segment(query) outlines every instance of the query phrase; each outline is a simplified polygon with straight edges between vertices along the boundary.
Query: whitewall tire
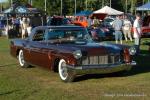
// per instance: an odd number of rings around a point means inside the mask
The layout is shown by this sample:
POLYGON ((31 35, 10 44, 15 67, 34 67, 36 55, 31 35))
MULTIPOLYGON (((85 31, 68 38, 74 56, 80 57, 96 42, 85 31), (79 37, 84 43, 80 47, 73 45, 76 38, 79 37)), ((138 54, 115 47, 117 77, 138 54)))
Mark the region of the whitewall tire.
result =
POLYGON ((62 81, 67 82, 72 82, 74 80, 75 76, 75 72, 70 70, 67 68, 66 61, 63 59, 62 58, 59 62, 58 69, 59 75, 62 81))
POLYGON ((23 50, 21 50, 19 51, 18 60, 21 67, 26 68, 30 66, 25 62, 24 58, 24 54, 23 50))

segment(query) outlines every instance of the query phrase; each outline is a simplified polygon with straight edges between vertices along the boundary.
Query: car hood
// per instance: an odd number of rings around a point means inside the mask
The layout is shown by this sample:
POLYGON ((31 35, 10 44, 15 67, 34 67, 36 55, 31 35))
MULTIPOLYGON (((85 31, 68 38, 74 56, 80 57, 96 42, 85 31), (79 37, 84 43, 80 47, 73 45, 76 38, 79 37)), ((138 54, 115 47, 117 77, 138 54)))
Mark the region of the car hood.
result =
POLYGON ((122 50, 121 46, 113 44, 103 42, 101 43, 94 43, 80 44, 60 44, 58 45, 62 48, 60 49, 63 50, 64 52, 64 50, 68 51, 69 50, 73 51, 78 50, 82 50, 80 51, 84 54, 82 55, 99 55, 114 54, 120 54, 121 49, 122 50))

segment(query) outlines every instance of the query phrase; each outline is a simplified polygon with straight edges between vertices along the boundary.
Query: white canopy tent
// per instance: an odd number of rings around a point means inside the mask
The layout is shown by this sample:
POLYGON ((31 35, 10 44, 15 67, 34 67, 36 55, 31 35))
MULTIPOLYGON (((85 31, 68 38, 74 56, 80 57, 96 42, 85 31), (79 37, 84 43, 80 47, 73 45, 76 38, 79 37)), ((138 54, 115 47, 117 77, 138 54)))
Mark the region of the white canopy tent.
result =
POLYGON ((0 0, 0 12, 2 12, 2 3, 8 2, 8 0, 0 0))
POLYGON ((121 15, 125 13, 120 11, 119 11, 107 6, 106 6, 102 8, 93 12, 94 14, 98 14, 103 13, 110 15, 121 15))
POLYGON ((0 0, 0 3, 4 3, 9 1, 8 0, 0 0))

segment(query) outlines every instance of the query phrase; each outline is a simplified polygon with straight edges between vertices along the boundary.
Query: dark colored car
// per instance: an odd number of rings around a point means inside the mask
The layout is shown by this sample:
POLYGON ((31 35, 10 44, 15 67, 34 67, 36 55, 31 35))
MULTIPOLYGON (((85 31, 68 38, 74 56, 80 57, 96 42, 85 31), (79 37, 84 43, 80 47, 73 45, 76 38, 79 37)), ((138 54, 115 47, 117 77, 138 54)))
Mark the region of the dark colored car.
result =
POLYGON ((72 24, 72 23, 71 19, 67 18, 64 18, 60 16, 54 16, 56 17, 48 18, 47 25, 50 26, 56 26, 65 25, 72 24))
POLYGON ((115 36, 113 35, 114 31, 114 29, 113 28, 103 27, 99 27, 97 28, 88 28, 88 30, 93 40, 96 41, 109 40, 113 40, 115 36))
POLYGON ((106 27, 112 27, 113 23, 113 20, 114 22, 115 18, 105 18, 102 23, 104 23, 102 24, 106 27))
POLYGON ((92 28, 90 28, 92 29, 88 28, 88 32, 89 32, 91 36, 94 41, 100 41, 104 39, 105 38, 105 34, 103 30, 101 28, 96 27, 92 28))
POLYGON ((3 33, 2 31, 4 31, 6 24, 6 19, 3 18, 5 17, 0 17, 0 36, 4 34, 3 33))
POLYGON ((150 15, 146 16, 145 16, 142 21, 143 21, 143 22, 142 26, 143 24, 142 28, 142 32, 143 34, 142 35, 143 37, 146 36, 150 37, 150 15))
POLYGON ((4 29, 4 27, 5 25, 3 20, 0 20, 0 29, 4 29))
POLYGON ((11 41, 10 46, 10 54, 18 59, 21 67, 29 67, 29 65, 46 67, 53 71, 58 71, 60 77, 62 81, 68 82, 73 81, 76 76, 79 75, 93 73, 110 73, 122 71, 126 70, 130 70, 132 66, 136 64, 137 63, 132 60, 132 57, 136 52, 134 48, 129 46, 113 44, 101 42, 102 43, 97 43, 93 42, 90 36, 87 31, 87 29, 80 26, 41 26, 37 27, 32 30, 32 34, 26 39, 16 39, 11 41))

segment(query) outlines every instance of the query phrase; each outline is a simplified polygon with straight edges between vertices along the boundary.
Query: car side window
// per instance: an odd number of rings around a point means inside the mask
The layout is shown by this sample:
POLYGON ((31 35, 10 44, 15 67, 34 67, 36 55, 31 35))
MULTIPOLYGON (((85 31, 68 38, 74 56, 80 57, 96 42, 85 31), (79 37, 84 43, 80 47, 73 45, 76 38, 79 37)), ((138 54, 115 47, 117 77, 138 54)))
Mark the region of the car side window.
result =
POLYGON ((38 30, 34 33, 36 34, 33 36, 33 41, 43 41, 44 39, 44 35, 45 31, 43 30, 38 30))
POLYGON ((59 39, 64 37, 64 32, 62 31, 52 30, 54 31, 48 31, 46 36, 46 40, 48 40, 59 39))

